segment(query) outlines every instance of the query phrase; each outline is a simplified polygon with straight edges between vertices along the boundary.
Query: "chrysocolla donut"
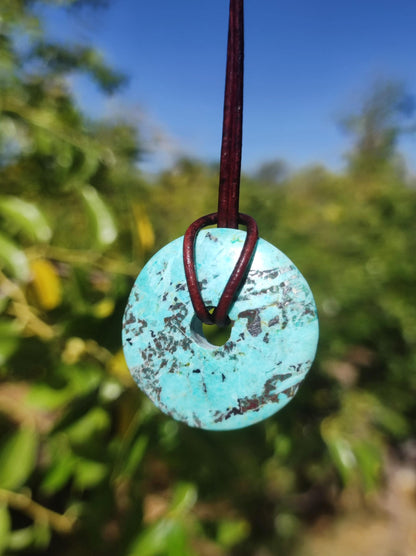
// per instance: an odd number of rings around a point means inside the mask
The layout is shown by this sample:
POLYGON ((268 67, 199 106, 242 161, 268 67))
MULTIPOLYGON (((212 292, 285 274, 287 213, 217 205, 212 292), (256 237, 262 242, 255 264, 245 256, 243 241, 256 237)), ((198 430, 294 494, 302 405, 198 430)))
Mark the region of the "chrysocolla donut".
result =
MULTIPOLYGON (((161 249, 144 267, 133 286, 123 319, 123 343, 126 360, 135 382, 161 410, 176 419, 194 427, 213 430, 235 429, 251 425, 272 415, 288 403, 294 395, 309 369, 315 356, 318 338, 318 322, 315 304, 310 288, 299 271, 286 255, 266 241, 259 239, 245 280, 229 313, 232 324, 231 335, 223 346, 214 346, 205 339, 201 323, 195 315, 187 287, 182 256, 183 236, 161 249)), ((195 254, 197 277, 206 307, 216 306, 243 247, 246 233, 240 230, 223 228, 201 230, 196 238, 195 254)))

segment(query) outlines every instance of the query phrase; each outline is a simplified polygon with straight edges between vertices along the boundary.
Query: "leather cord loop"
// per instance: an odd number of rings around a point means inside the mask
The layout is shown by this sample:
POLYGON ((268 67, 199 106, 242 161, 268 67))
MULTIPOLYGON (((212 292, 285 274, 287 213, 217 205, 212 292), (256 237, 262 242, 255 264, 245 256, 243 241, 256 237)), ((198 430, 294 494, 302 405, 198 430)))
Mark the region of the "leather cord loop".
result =
POLYGON ((195 243, 198 232, 204 227, 218 223, 218 213, 213 213, 200 218, 190 225, 185 234, 183 246, 183 253, 185 272, 188 288, 193 306, 197 316, 204 324, 216 324, 219 326, 225 326, 229 323, 228 313, 231 305, 245 277, 258 240, 258 230, 256 221, 248 215, 239 213, 239 223, 247 226, 247 235, 240 255, 215 310, 211 313, 206 306, 203 300, 199 286, 195 264, 195 243))

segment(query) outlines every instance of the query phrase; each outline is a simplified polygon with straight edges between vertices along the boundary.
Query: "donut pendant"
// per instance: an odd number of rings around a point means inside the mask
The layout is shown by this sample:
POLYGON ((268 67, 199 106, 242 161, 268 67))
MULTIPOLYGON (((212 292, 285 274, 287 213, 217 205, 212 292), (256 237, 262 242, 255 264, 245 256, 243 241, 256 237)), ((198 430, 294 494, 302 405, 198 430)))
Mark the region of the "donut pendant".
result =
MULTIPOLYGON (((269 417, 286 405, 296 393, 315 357, 318 338, 318 322, 315 304, 310 288, 299 271, 286 255, 263 239, 258 240, 246 278, 229 312, 232 328, 228 341, 223 346, 214 346, 204 337, 202 323, 195 314, 187 286, 182 255, 183 236, 161 249, 145 266, 137 278, 130 295, 123 319, 123 347, 129 369, 140 389, 166 414, 193 427, 219 431, 246 427, 269 417)), ((216 307, 244 244, 246 232, 228 227, 200 230, 195 243, 195 265, 201 293, 206 307, 216 307)))

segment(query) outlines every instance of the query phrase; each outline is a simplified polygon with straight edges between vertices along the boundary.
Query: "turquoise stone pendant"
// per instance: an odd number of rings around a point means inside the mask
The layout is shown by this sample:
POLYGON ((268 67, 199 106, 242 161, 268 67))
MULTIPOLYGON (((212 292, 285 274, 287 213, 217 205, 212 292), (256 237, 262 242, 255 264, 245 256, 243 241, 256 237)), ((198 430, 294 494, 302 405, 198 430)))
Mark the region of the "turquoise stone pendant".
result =
MULTIPOLYGON (((307 283, 297 268, 283 253, 266 241, 259 239, 246 277, 229 313, 232 325, 230 338, 223 346, 214 346, 204 337, 202 324, 194 312, 187 286, 182 255, 183 236, 161 249, 145 266, 136 281, 130 295, 123 320, 123 345, 127 363, 136 383, 163 412, 194 427, 213 430, 229 430, 251 425, 269 417, 287 404, 296 393, 315 357, 318 338, 318 321, 314 299, 307 283)), ((216 228, 201 230, 196 239, 195 254, 197 277, 206 307, 215 307, 233 270, 244 243, 246 232, 237 229, 216 228)))

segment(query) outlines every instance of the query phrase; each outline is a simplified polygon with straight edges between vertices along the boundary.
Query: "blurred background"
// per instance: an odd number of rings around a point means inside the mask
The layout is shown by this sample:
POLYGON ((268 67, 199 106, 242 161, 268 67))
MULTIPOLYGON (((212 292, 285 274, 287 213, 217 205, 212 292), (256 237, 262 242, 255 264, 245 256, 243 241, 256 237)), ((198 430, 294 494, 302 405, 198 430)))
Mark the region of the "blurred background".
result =
POLYGON ((414 29, 416 6, 409 1, 349 2, 246 3, 246 101, 241 210, 256 218, 262 236, 285 252, 297 264, 315 293, 322 333, 316 360, 302 388, 290 405, 263 423, 238 431, 218 434, 189 428, 162 415, 132 382, 121 351, 121 320, 129 291, 141 267, 161 246, 182 235, 191 221, 216 209, 226 43, 228 2, 195 3, 188 1, 150 3, 130 0, 0 0, 0 554, 159 556, 353 556, 414 556, 416 552, 416 285, 416 199, 414 29))

